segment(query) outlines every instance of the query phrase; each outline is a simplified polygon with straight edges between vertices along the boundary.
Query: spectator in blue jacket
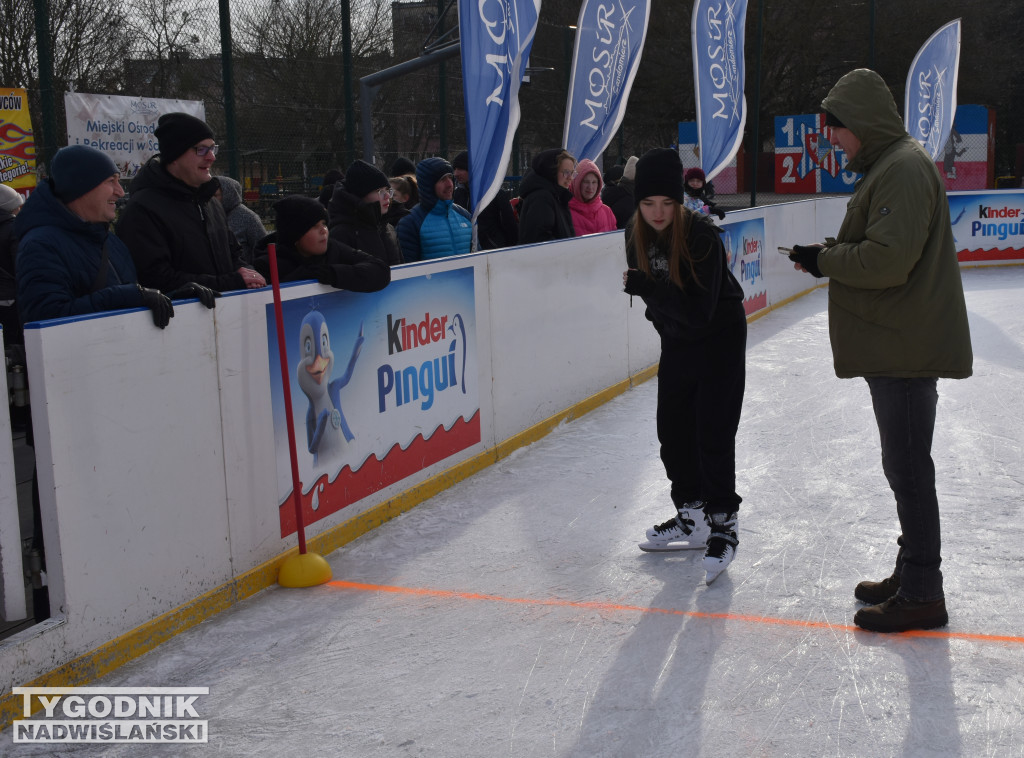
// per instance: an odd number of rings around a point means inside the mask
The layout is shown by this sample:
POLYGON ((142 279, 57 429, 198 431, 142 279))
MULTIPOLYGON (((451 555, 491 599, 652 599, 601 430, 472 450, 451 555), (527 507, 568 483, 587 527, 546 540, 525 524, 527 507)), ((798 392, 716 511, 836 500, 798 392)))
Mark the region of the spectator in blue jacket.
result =
POLYGON ((449 162, 439 157, 432 157, 421 161, 416 168, 416 177, 421 200, 400 222, 397 230, 402 254, 406 262, 433 259, 470 253, 472 241, 472 227, 469 212, 453 203, 454 182, 453 169, 449 162))
POLYGON ((16 262, 17 302, 23 322, 140 307, 150 308, 156 326, 164 329, 173 315, 171 297, 197 297, 208 307, 213 307, 215 293, 192 282, 167 296, 156 290, 143 288, 137 282, 136 270, 127 247, 108 228, 115 218, 117 200, 124 196, 118 168, 106 154, 87 146, 77 145, 60 149, 51 161, 49 179, 39 184, 26 202, 15 222, 15 233, 20 239, 16 262))

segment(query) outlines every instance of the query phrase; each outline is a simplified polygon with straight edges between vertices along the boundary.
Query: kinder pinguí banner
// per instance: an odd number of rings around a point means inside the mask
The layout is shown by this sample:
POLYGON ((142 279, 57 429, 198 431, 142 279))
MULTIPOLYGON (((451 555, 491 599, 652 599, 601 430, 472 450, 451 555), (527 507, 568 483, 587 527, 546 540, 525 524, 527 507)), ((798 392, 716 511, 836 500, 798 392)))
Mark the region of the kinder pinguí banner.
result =
MULTIPOLYGON (((473 267, 467 267, 393 282, 376 294, 339 291, 283 302, 287 365, 291 367, 291 396, 305 524, 310 524, 481 441, 473 267)), ((279 512, 282 538, 296 531, 295 516, 290 502, 292 486, 285 411, 273 305, 267 305, 270 380, 277 466, 279 512)))
POLYGON ((65 93, 65 101, 68 145, 83 144, 97 149, 109 155, 120 170, 122 179, 131 179, 146 161, 160 150, 154 133, 159 117, 165 113, 184 112, 205 120, 205 107, 203 101, 178 100, 80 93, 65 93))
POLYGON ((767 290, 764 276, 765 224, 763 217, 736 222, 731 222, 722 224, 724 242, 728 256, 730 270, 743 289, 744 295, 744 309, 748 316, 767 307, 767 290))
POLYGON ((0 87, 0 181, 27 195, 36 184, 36 150, 29 109, 27 93, 25 89, 0 87))
POLYGON ((965 192, 948 194, 952 226, 959 262, 972 262, 1019 260, 1024 259, 1024 191, 1001 191, 997 192, 965 192))

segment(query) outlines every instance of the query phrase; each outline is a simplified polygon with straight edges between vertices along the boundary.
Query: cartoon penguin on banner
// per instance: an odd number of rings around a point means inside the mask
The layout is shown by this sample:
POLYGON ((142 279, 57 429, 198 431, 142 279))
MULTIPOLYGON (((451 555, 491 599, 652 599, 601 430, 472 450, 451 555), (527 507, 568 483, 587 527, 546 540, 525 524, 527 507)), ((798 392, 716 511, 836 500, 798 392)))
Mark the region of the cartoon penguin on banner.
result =
POLYGON ((313 455, 314 465, 318 465, 339 459, 347 443, 354 438, 341 409, 340 390, 350 382, 364 339, 362 323, 344 376, 331 380, 335 358, 330 346, 329 330, 323 315, 314 309, 302 321, 299 333, 300 338, 301 358, 296 369, 299 386, 309 401, 306 420, 308 450, 313 455))

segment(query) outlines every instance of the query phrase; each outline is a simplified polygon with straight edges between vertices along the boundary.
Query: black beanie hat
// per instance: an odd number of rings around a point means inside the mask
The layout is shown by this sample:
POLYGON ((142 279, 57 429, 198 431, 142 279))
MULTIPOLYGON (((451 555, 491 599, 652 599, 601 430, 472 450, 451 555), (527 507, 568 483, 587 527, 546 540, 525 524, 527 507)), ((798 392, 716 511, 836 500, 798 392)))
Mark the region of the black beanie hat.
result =
POLYGON ((405 157, 398 157, 392 164, 390 168, 390 176, 415 175, 416 165, 409 159, 405 157))
POLYGON ((157 138, 162 162, 165 166, 171 163, 192 147, 205 139, 214 139, 214 134, 208 125, 200 119, 182 112, 163 114, 158 121, 158 125, 154 133, 157 138))
POLYGON ((353 195, 361 198, 373 190, 391 187, 386 175, 376 167, 358 158, 349 167, 346 173, 344 181, 345 189, 353 195))
POLYGON ((846 128, 844 124, 833 114, 829 112, 825 111, 825 126, 837 128, 846 128))
POLYGON ((685 200, 682 166, 678 153, 674 150, 667 148, 655 148, 644 154, 636 163, 634 191, 634 199, 638 207, 642 199, 653 196, 667 196, 681 203, 685 200))
POLYGON ((328 222, 328 214, 326 208, 316 199, 298 195, 290 195, 272 204, 276 214, 277 241, 284 246, 293 247, 298 240, 321 221, 328 222))
POLYGON ((469 169, 468 162, 468 153, 464 151, 456 155, 451 162, 453 169, 459 169, 468 170, 469 169))
POLYGON ((56 152, 50 163, 50 171, 51 185, 57 198, 66 204, 86 194, 111 176, 120 172, 113 160, 106 154, 94 148, 83 145, 66 146, 56 152))

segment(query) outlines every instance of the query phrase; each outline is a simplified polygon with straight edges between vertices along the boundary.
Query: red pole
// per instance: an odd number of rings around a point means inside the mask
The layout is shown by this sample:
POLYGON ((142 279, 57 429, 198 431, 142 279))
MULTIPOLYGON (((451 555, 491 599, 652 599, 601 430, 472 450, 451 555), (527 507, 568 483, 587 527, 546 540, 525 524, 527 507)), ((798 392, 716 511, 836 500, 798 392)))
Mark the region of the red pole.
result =
POLYGON ((269 243, 268 248, 271 278, 273 290, 274 306, 282 379, 292 477, 294 506, 298 539, 299 553, 306 554, 306 547, 301 497, 301 483, 299 478, 289 376, 280 289, 275 244, 269 243))

